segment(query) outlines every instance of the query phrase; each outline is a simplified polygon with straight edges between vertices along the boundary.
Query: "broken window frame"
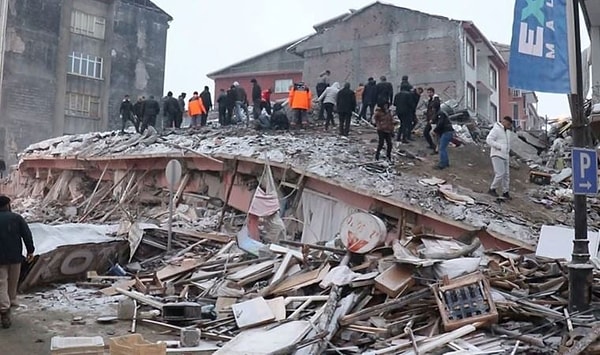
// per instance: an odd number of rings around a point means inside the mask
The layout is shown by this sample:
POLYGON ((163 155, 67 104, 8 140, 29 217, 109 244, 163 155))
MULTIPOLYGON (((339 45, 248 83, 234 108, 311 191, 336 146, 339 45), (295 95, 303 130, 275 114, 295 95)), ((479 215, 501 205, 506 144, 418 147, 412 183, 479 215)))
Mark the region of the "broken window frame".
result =
POLYGON ((274 93, 276 94, 285 93, 289 92, 289 88, 293 85, 293 79, 279 79, 274 81, 274 93))
POLYGON ((96 16, 77 10, 73 10, 71 14, 71 24, 70 29, 72 33, 74 33, 94 38, 101 39, 105 39, 106 22, 105 18, 96 16))
POLYGON ((475 112, 476 108, 475 98, 476 94, 475 88, 471 83, 467 82, 466 95, 466 101, 467 109, 471 110, 471 111, 475 112))
POLYGON ((96 119, 100 119, 100 97, 89 95, 73 92, 67 92, 65 96, 65 114, 71 116, 82 117, 96 119))
POLYGON ((496 90, 498 89, 498 72, 494 66, 490 65, 489 68, 489 82, 491 87, 496 90))
POLYGON ((472 67, 474 68, 475 66, 475 45, 468 39, 466 39, 466 51, 465 55, 467 64, 472 67))
POLYGON ((69 56, 69 63, 68 74, 77 75, 94 79, 103 80, 103 58, 73 51, 69 56))

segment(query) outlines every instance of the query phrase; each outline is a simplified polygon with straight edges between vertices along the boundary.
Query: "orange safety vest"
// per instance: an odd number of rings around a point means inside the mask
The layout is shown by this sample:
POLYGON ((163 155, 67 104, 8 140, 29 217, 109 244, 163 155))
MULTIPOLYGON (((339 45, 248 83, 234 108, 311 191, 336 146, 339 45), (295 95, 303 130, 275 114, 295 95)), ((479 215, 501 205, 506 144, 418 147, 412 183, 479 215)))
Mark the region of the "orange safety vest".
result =
POLYGON ((308 88, 305 90, 297 90, 293 87, 290 91, 288 100, 289 104, 292 109, 299 109, 310 110, 312 102, 312 97, 311 93, 308 88))
POLYGON ((188 108, 188 112, 189 116, 194 116, 204 114, 206 113, 206 110, 203 104, 201 99, 199 97, 196 99, 191 99, 191 101, 189 101, 188 108))

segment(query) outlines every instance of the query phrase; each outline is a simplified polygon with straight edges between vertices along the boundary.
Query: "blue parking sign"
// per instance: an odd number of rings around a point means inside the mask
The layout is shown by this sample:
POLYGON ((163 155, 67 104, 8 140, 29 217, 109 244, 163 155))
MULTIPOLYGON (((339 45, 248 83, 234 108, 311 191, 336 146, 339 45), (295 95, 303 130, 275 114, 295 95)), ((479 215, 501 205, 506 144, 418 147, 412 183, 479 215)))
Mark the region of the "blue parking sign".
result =
POLYGON ((572 151, 573 188, 574 195, 596 195, 598 191, 598 169, 597 152, 591 149, 573 148, 572 151))

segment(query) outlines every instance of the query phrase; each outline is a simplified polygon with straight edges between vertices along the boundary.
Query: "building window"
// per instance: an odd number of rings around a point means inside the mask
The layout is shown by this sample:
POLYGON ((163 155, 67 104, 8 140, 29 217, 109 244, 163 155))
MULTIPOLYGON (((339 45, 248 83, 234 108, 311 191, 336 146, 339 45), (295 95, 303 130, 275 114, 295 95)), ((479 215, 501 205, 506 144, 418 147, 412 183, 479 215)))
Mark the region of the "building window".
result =
POLYGON ((509 91, 511 95, 511 96, 516 97, 521 97, 521 91, 517 89, 509 89, 509 91))
POLYGON ((513 114, 512 116, 513 120, 518 121, 520 116, 519 113, 519 105, 518 103, 514 103, 513 106, 513 114))
POLYGON ((95 96, 88 95, 76 93, 68 92, 65 99, 65 114, 73 116, 94 118, 96 119, 100 118, 100 98, 95 96))
POLYGON ((103 59, 100 57, 93 56, 75 52, 72 52, 69 56, 69 62, 68 73, 98 79, 102 79, 103 59))
POLYGON ((466 62, 472 67, 476 66, 475 65, 475 46, 468 40, 466 40, 466 62))
POLYGON ((490 103, 490 117, 492 120, 492 122, 494 122, 498 121, 498 110, 496 105, 492 103, 490 103))
POLYGON ((493 89, 497 89, 497 71, 494 67, 490 66, 489 71, 490 80, 489 82, 491 86, 493 89))
POLYGON ((474 86, 469 83, 467 83, 467 89, 466 98, 467 108, 473 111, 475 111, 475 90, 474 86))
POLYGON ((293 80, 291 79, 283 79, 281 80, 275 80, 275 85, 274 92, 277 93, 285 93, 289 92, 290 88, 293 84, 293 80))
POLYGON ((104 39, 105 35, 105 30, 106 22, 104 18, 95 16, 82 12, 74 10, 76 11, 72 11, 71 22, 71 32, 100 39, 104 39))

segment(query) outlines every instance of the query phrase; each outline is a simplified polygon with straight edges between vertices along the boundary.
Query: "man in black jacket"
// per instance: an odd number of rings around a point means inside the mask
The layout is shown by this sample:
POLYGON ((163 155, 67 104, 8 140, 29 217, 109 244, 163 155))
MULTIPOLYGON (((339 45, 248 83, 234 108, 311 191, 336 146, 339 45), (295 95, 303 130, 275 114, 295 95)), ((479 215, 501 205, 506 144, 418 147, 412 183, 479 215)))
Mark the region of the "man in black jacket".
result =
POLYGON ((411 140, 412 123, 414 111, 414 97, 410 91, 411 87, 405 84, 400 86, 400 91, 394 98, 393 104, 396 108, 396 113, 401 122, 401 126, 397 134, 397 140, 407 144, 411 140))
POLYGON ((431 132, 434 127, 436 123, 438 114, 440 110, 441 104, 439 97, 435 94, 435 90, 432 86, 427 89, 428 98, 426 116, 426 125, 424 129, 423 134, 430 147, 433 151, 432 154, 436 154, 437 147, 432 138, 431 132))
POLYGON ((142 97, 138 97, 138 99, 134 105, 133 104, 133 109, 134 117, 136 121, 137 127, 140 128, 142 123, 143 115, 142 109, 145 101, 145 96, 140 96, 142 97))
POLYGON ((385 76, 380 76, 380 82, 376 84, 376 98, 378 107, 383 107, 384 104, 391 104, 393 99, 393 88, 392 84, 388 82, 385 76))
POLYGON ((172 128, 176 127, 176 120, 180 113, 180 105, 177 99, 173 98, 173 92, 169 91, 165 100, 163 104, 163 115, 166 119, 166 123, 165 128, 172 128))
POLYGON ((366 119, 366 114, 367 108, 369 108, 370 114, 369 121, 372 121, 375 106, 377 102, 376 81, 370 76, 366 85, 363 91, 362 98, 362 108, 359 117, 365 119, 366 119))
POLYGON ((154 96, 150 96, 149 99, 144 101, 142 105, 142 118, 143 116, 142 126, 139 130, 143 133, 149 126, 155 127, 156 123, 156 118, 160 112, 160 106, 158 102, 154 98, 154 96))
POLYGON ((256 79, 252 78, 254 79, 251 79, 252 87, 251 98, 252 96, 253 111, 252 109, 253 115, 253 119, 257 121, 261 113, 261 94, 262 90, 256 79))
POLYGON ((233 122, 233 116, 234 110, 236 106, 237 95, 237 91, 236 86, 232 85, 225 95, 227 95, 226 106, 227 110, 226 119, 227 124, 237 123, 238 122, 233 122))
POLYGON ((10 203, 10 198, 2 195, 0 198, 0 307, 0 321, 3 328, 9 328, 11 325, 10 310, 11 306, 17 306, 16 298, 18 282, 21 268, 21 263, 25 260, 30 263, 33 259, 33 254, 35 249, 31 232, 25 220, 18 214, 11 212, 10 203), (27 251, 27 256, 25 259, 22 254, 22 245, 25 244, 27 251))
POLYGON ((139 128, 137 123, 134 117, 133 106, 129 98, 129 95, 125 95, 123 101, 121 102, 119 111, 122 122, 122 126, 121 133, 124 133, 126 126, 128 121, 132 122, 136 130, 139 134, 139 128))
POLYGON ((175 127, 177 128, 181 128, 181 125, 183 121, 183 115, 185 111, 185 101, 186 93, 184 92, 177 98, 180 110, 180 112, 175 121, 175 127))
POLYGON ((356 96, 353 90, 350 89, 350 83, 345 83, 343 89, 340 90, 337 95, 337 111, 339 116, 340 124, 339 130, 339 134, 343 136, 348 136, 349 132, 352 115, 356 108, 356 96))
POLYGON ((201 120, 200 125, 203 126, 201 127, 206 126, 209 111, 211 110, 213 106, 212 101, 211 94, 208 86, 205 86, 203 91, 200 94, 200 98, 202 101, 203 105, 205 109, 205 113, 201 114, 201 120))
POLYGON ((437 116, 437 120, 436 125, 434 132, 439 139, 439 152, 440 160, 438 164, 435 168, 441 170, 449 167, 449 159, 447 150, 448 146, 452 139, 454 135, 454 130, 451 122, 448 116, 445 112, 440 110, 437 116))
POLYGON ((219 119, 219 124, 222 125, 227 125, 231 122, 227 122, 226 118, 227 108, 227 94, 224 89, 220 89, 220 91, 219 95, 216 100, 218 105, 219 119))

